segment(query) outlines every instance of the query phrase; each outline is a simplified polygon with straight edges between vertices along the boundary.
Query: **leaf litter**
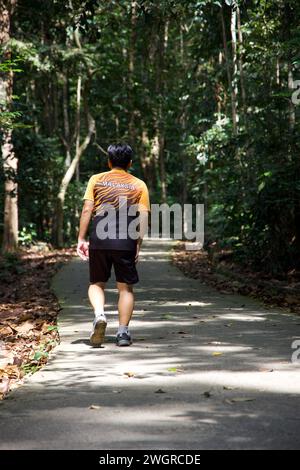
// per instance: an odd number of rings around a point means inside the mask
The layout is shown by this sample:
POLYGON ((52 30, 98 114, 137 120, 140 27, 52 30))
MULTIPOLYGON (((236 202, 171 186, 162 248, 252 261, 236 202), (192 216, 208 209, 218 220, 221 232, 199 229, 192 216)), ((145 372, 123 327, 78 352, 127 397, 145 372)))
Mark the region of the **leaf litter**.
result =
POLYGON ((74 249, 52 250, 46 249, 42 251, 37 251, 33 249, 20 250, 19 255, 0 256, 1 280, 0 307, 0 400, 5 398, 10 391, 21 385, 25 374, 34 372, 46 363, 50 352, 59 340, 56 322, 57 316, 61 309, 56 298, 50 288, 50 280, 62 263, 74 255, 74 249))

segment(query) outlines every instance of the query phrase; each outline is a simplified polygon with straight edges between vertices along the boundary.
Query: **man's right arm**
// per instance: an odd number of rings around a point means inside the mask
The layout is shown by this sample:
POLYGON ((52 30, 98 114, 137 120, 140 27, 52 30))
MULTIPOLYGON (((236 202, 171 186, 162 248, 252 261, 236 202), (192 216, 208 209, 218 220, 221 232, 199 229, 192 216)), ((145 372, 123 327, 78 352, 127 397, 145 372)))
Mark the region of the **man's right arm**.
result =
POLYGON ((91 218, 93 210, 94 203, 89 200, 85 200, 84 203, 81 215, 80 222, 78 238, 77 250, 77 254, 84 260, 88 260, 88 248, 89 244, 86 240, 86 236, 91 218))
POLYGON ((94 186, 95 178, 96 177, 92 176, 89 181, 84 195, 84 203, 81 215, 79 228, 77 250, 77 254, 84 260, 88 260, 88 250, 89 244, 86 240, 86 236, 88 229, 89 224, 91 219, 94 206, 94 186))

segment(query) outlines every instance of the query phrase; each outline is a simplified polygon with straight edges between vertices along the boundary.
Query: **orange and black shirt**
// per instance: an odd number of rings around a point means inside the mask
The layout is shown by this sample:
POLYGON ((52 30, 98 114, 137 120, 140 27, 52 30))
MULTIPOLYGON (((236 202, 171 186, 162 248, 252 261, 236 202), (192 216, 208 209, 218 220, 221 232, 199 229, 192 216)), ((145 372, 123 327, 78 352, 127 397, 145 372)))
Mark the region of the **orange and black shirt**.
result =
MULTIPOLYGON (((89 238, 90 244, 90 248, 95 249, 136 250, 136 240, 132 240, 129 236, 120 236, 119 229, 119 220, 118 215, 123 204, 126 204, 128 209, 134 204, 138 212, 145 211, 150 211, 149 193, 146 184, 141 180, 124 170, 117 168, 113 168, 112 170, 94 175, 90 178, 83 198, 94 202, 92 227, 89 238), (110 226, 107 226, 107 237, 103 239, 99 238, 97 230, 97 226, 105 217, 110 226), (107 207, 114 207, 116 214, 114 217, 109 217, 107 207)), ((137 216, 127 215, 127 222, 128 224, 137 216)))

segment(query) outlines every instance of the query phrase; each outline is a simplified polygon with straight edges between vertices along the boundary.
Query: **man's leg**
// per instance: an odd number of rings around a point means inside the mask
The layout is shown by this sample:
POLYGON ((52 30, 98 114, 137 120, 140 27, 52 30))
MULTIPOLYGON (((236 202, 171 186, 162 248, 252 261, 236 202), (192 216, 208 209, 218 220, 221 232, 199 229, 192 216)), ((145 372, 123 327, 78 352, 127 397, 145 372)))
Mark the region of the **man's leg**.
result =
POLYGON ((95 312, 95 316, 98 313, 104 313, 105 295, 104 288, 105 290, 105 283, 103 282, 96 282, 98 283, 94 283, 90 284, 88 291, 88 294, 90 302, 95 312))
POLYGON ((132 316, 134 305, 134 299, 133 286, 125 283, 117 282, 117 285, 119 293, 118 307, 119 317, 119 328, 117 334, 117 344, 120 346, 127 346, 131 344, 131 340, 130 335, 128 330, 128 326, 132 316))
POLYGON ((94 310, 95 314, 95 318, 93 324, 93 330, 90 336, 90 341, 92 346, 99 346, 103 343, 104 339, 107 322, 104 312, 105 296, 105 291, 104 293, 105 285, 104 281, 90 284, 88 291, 89 300, 94 310))

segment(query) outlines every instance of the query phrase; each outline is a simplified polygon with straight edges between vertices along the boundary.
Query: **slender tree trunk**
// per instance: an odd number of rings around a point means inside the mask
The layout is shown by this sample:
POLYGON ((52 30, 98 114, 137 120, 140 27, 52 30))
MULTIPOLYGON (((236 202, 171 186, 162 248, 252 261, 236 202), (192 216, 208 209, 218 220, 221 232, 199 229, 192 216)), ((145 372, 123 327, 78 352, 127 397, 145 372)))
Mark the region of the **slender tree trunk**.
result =
MULTIPOLYGON (((183 206, 187 201, 187 183, 188 169, 187 160, 185 152, 182 147, 180 151, 182 170, 182 183, 181 200, 183 206)), ((180 26, 180 51, 181 73, 181 86, 183 91, 187 68, 186 65, 186 59, 184 37, 184 26, 181 21, 180 26)), ((180 119, 179 119, 182 137, 183 142, 185 140, 186 136, 187 113, 185 100, 182 100, 181 103, 180 115, 180 119)))
POLYGON ((132 146, 136 146, 136 134, 135 117, 134 94, 134 88, 135 60, 136 51, 137 33, 137 0, 131 0, 131 26, 129 46, 128 57, 129 76, 128 93, 128 104, 130 116, 129 117, 129 136, 130 142, 132 146))
MULTIPOLYGON (((222 95, 221 97, 222 85, 220 80, 216 85, 216 92, 217 112, 217 119, 219 123, 221 121, 222 111, 222 95)), ((220 69, 221 68, 223 60, 223 55, 221 51, 219 51, 218 60, 218 64, 220 69)))
POLYGON ((245 126, 247 123, 247 114, 246 93, 245 82, 243 64, 243 36, 242 32, 241 21, 240 9, 241 8, 237 7, 237 24, 239 52, 239 57, 238 61, 239 67, 240 85, 241 89, 242 105, 243 115, 245 126))
MULTIPOLYGON (((85 60, 85 64, 87 67, 87 79, 84 87, 83 98, 84 108, 87 125, 87 129, 85 137, 81 143, 81 112, 82 78, 80 74, 77 79, 76 100, 74 135, 70 137, 68 147, 71 155, 73 142, 75 142, 74 156, 71 160, 69 165, 66 165, 66 171, 61 181, 57 197, 56 212, 54 220, 53 233, 53 240, 55 245, 60 247, 63 246, 64 240, 64 234, 63 230, 64 222, 64 205, 66 193, 69 185, 75 173, 79 176, 79 165, 80 159, 86 149, 90 143, 93 135, 95 135, 96 129, 95 122, 89 110, 88 101, 88 92, 90 80, 92 76, 92 72, 85 60)), ((68 109, 66 104, 67 100, 65 95, 64 126, 65 135, 70 135, 69 117, 67 113, 68 109)), ((74 41, 79 50, 83 53, 80 40, 78 28, 74 32, 74 41)), ((68 152, 66 155, 66 163, 68 162, 68 152)))
MULTIPOLYGON (((292 135, 295 127, 296 118, 295 111, 295 106, 290 98, 289 103, 289 127, 292 135)), ((294 90, 294 85, 293 70, 291 62, 289 62, 288 65, 288 88, 290 92, 290 96, 291 96, 294 90)))
POLYGON ((231 104, 232 117, 233 131, 236 136, 237 132, 237 108, 236 97, 233 85, 230 63, 228 45, 226 34, 225 22, 224 18, 223 5, 220 11, 222 29, 223 43, 224 53, 226 65, 227 76, 229 92, 230 92, 231 104))
POLYGON ((37 114, 37 109, 36 104, 37 100, 36 91, 36 83, 34 79, 33 79, 31 80, 30 81, 30 88, 31 94, 29 95, 31 108, 32 108, 33 120, 34 124, 34 128, 36 135, 38 135, 40 131, 40 127, 37 114))
MULTIPOLYGON (((149 189, 150 195, 154 193, 157 186, 158 173, 157 168, 158 153, 154 149, 154 142, 151 138, 150 140, 148 123, 145 117, 149 114, 145 111, 141 116, 139 128, 140 134, 140 148, 139 155, 140 165, 143 173, 143 177, 147 184, 149 189)), ((156 42, 153 36, 154 32, 154 28, 146 25, 147 29, 145 32, 145 40, 143 43, 143 50, 141 56, 141 61, 140 65, 141 69, 141 79, 145 90, 150 89, 152 83, 150 77, 151 71, 154 67, 155 59, 155 55, 154 46, 156 42)), ((143 106, 145 110, 150 110, 152 104, 148 94, 146 92, 143 97, 143 106)))
MULTIPOLYGON (((55 225, 54 241, 56 245, 60 247, 63 246, 64 238, 63 227, 64 217, 64 206, 65 198, 68 186, 75 173, 82 155, 89 144, 93 135, 95 132, 95 122, 88 110, 87 113, 88 126, 86 136, 81 144, 80 134, 81 98, 81 76, 79 76, 77 80, 76 112, 75 137, 75 154, 61 181, 59 191, 57 198, 56 222, 55 225)), ((85 95, 85 101, 87 98, 85 93, 85 95)))
POLYGON ((156 97, 158 102, 155 119, 156 134, 153 141, 153 152, 156 153, 158 159, 161 188, 161 198, 162 202, 166 202, 167 198, 167 188, 165 162, 165 147, 164 122, 163 107, 165 88, 164 77, 165 55, 168 39, 168 20, 166 21, 162 20, 159 26, 158 35, 158 48, 156 70, 156 97))
MULTIPOLYGON (((4 223, 2 247, 2 252, 16 252, 18 244, 18 186, 16 181, 17 173, 18 161, 15 155, 12 140, 12 129, 8 127, 4 126, 2 133, 2 140, 1 145, 3 166, 5 182, 4 183, 4 223)), ((16 0, 4 1, 0 0, 0 45, 5 48, 10 37, 11 16, 16 5, 16 0)), ((2 105, 0 110, 10 111, 12 102, 13 88, 13 72, 11 71, 4 73, 0 80, 0 97, 2 105)), ((4 60, 11 60, 11 52, 8 46, 2 54, 4 60)))
POLYGON ((237 133, 238 129, 237 125, 238 119, 237 108, 238 110, 237 96, 238 98, 238 76, 237 53, 237 37, 236 33, 237 13, 235 9, 231 7, 231 38, 232 52, 233 74, 232 80, 233 80, 232 90, 235 106, 234 118, 235 122, 235 133, 237 133))
POLYGON ((139 152, 140 162, 141 168, 143 173, 143 177, 146 181, 149 189, 150 194, 154 194, 153 193, 155 189, 156 175, 155 166, 153 156, 151 153, 151 145, 149 137, 147 128, 145 124, 142 119, 141 125, 142 123, 141 146, 141 151, 139 152))
POLYGON ((281 82, 280 75, 280 60, 278 56, 276 59, 276 85, 279 86, 280 86, 281 82))
POLYGON ((63 83, 63 114, 64 134, 63 141, 65 148, 66 152, 65 163, 66 168, 70 167, 71 159, 71 147, 72 145, 71 140, 70 129, 69 112, 68 108, 69 104, 69 98, 68 100, 69 95, 68 76, 67 72, 62 75, 63 83))

